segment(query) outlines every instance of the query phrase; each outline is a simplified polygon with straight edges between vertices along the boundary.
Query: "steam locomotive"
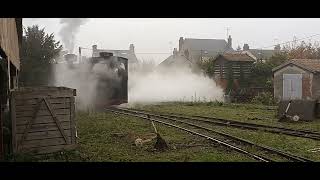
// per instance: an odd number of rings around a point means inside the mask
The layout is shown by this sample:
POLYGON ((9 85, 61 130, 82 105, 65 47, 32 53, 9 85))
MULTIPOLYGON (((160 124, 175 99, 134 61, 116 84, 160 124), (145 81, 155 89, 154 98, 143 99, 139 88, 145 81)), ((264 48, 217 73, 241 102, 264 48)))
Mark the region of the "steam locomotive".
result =
POLYGON ((92 102, 93 102, 92 106, 97 110, 105 108, 107 106, 123 104, 128 102, 128 59, 121 57, 115 56, 111 53, 107 52, 100 52, 97 56, 90 57, 86 61, 82 62, 77 65, 73 62, 77 61, 77 56, 73 54, 68 54, 64 55, 64 58, 67 63, 68 67, 73 69, 76 68, 81 68, 81 66, 85 66, 86 71, 85 74, 92 76, 95 81, 94 94, 92 94, 93 98, 92 102))
POLYGON ((128 102, 128 59, 121 57, 115 56, 111 53, 105 52, 100 52, 98 57, 93 57, 89 58, 90 69, 99 82, 96 85, 95 103, 95 107, 99 109, 109 105, 117 105, 128 102))

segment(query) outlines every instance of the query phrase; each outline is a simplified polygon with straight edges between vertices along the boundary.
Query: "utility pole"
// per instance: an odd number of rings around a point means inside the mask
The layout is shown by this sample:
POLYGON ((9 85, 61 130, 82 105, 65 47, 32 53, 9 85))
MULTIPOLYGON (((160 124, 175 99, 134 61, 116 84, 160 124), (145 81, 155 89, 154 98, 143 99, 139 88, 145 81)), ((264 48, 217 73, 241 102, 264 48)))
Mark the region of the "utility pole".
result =
POLYGON ((230 29, 231 28, 227 27, 227 40, 229 36, 229 31, 230 29))
POLYGON ((262 50, 261 48, 259 53, 258 53, 260 57, 259 58, 260 63, 262 63, 262 50))
POLYGON ((79 47, 79 65, 81 62, 81 47, 79 47))

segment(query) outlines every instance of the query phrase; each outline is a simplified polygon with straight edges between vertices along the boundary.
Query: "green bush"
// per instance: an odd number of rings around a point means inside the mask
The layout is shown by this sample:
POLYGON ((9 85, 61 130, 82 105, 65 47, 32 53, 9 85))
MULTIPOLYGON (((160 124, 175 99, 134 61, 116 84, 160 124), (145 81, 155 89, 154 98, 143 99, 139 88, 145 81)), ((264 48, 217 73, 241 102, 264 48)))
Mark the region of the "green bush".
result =
POLYGON ((252 99, 252 103, 257 104, 270 105, 274 105, 275 103, 273 96, 270 92, 263 92, 256 96, 252 99))

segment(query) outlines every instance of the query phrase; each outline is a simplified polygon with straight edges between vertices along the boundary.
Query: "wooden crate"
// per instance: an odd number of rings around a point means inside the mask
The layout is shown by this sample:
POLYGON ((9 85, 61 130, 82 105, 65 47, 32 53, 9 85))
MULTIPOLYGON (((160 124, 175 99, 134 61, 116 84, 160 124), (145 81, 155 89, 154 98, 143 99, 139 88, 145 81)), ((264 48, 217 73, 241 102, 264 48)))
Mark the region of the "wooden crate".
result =
POLYGON ((12 124, 12 144, 14 153, 29 153, 42 154, 72 149, 76 147, 76 135, 75 110, 75 99, 76 91, 73 89, 62 87, 26 87, 24 88, 20 88, 12 92, 10 100, 12 124))
POLYGON ((320 118, 320 100, 318 100, 316 106, 316 117, 319 118, 320 118))

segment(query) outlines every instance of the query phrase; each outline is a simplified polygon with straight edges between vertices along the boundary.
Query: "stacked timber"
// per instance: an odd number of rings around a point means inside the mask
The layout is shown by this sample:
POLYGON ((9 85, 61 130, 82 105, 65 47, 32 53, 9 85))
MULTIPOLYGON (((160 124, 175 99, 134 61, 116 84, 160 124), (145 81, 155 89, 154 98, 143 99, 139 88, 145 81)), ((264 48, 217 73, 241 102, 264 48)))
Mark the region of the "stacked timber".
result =
POLYGON ((76 91, 73 89, 62 87, 23 87, 25 88, 20 88, 12 92, 10 100, 12 124, 12 144, 14 153, 27 153, 42 154, 55 152, 65 150, 69 150, 75 148, 76 142, 75 104, 75 99, 76 91))

